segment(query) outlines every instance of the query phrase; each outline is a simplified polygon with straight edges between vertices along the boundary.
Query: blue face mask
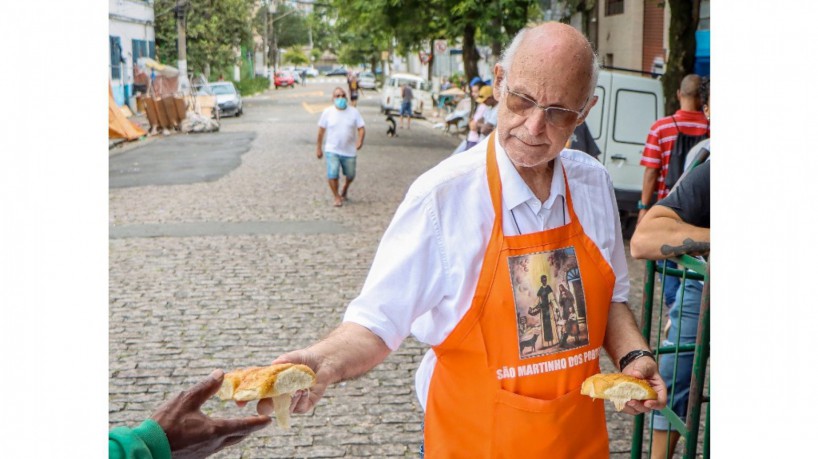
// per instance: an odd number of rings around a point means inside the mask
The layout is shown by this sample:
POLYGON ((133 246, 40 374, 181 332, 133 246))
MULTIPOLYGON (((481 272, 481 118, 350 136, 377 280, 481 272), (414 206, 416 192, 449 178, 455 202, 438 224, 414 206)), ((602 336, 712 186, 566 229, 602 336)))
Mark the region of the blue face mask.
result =
POLYGON ((334 99, 334 103, 337 108, 342 110, 346 108, 347 106, 347 99, 343 97, 339 97, 341 98, 336 98, 334 99))

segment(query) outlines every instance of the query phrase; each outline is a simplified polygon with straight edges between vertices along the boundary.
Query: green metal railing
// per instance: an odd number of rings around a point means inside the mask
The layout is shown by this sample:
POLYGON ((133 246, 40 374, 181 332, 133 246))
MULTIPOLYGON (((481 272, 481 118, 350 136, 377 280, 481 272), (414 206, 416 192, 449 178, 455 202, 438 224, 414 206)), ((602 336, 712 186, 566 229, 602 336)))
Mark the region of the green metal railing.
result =
MULTIPOLYGON (((655 280, 661 276, 663 289, 667 276, 678 277, 683 286, 686 280, 703 281, 702 298, 700 308, 696 344, 680 344, 679 336, 675 337, 675 344, 670 346, 661 346, 662 325, 656 327, 655 345, 657 357, 663 354, 674 354, 673 380, 675 380, 678 367, 679 354, 693 352, 693 364, 687 413, 685 422, 671 410, 670 404, 675 392, 673 387, 668 387, 668 405, 661 412, 669 422, 671 427, 680 433, 680 437, 684 439, 684 459, 693 459, 697 457, 698 441, 702 403, 707 403, 701 458, 709 459, 709 416, 710 412, 709 395, 705 396, 704 391, 706 373, 709 357, 710 332, 709 327, 709 295, 710 289, 708 264, 696 258, 686 255, 671 260, 677 263, 681 269, 663 267, 658 269, 656 261, 647 261, 643 296, 642 325, 642 333, 646 340, 651 343, 654 302, 655 280)), ((635 459, 641 458, 643 449, 645 415, 635 416, 630 458, 635 459)), ((681 309, 678 317, 682 318, 685 289, 680 289, 681 295, 675 300, 681 309)), ((664 303, 660 294, 658 317, 661 325, 664 303)), ((652 441, 649 441, 648 454, 652 453, 652 441)), ((665 453, 665 457, 670 457, 669 446, 665 453)))

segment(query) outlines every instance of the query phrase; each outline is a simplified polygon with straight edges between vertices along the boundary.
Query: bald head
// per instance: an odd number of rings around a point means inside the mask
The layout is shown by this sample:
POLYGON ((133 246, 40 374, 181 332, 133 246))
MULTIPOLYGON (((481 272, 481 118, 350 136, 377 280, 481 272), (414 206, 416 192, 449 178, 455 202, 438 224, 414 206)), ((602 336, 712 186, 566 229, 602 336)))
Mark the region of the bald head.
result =
POLYGON ((700 110, 701 106, 700 96, 701 78, 698 74, 687 74, 682 80, 677 94, 682 110, 696 111, 700 110))
POLYGON ((505 74, 509 74, 516 61, 523 60, 548 65, 559 65, 561 69, 578 83, 584 83, 584 89, 589 99, 592 95, 597 82, 599 67, 598 61, 590 43, 584 35, 573 27, 557 22, 548 22, 535 26, 522 29, 515 37, 503 53, 500 64, 505 74))
POLYGON ((499 142, 518 171, 535 176, 548 176, 549 165, 559 154, 576 126, 580 124, 597 100, 593 97, 598 71, 598 67, 591 45, 579 31, 569 26, 556 22, 550 22, 522 30, 507 48, 501 61, 494 68, 494 93, 499 102, 498 119, 496 130, 499 142), (565 112, 574 112, 561 120, 555 116, 566 116, 565 112))

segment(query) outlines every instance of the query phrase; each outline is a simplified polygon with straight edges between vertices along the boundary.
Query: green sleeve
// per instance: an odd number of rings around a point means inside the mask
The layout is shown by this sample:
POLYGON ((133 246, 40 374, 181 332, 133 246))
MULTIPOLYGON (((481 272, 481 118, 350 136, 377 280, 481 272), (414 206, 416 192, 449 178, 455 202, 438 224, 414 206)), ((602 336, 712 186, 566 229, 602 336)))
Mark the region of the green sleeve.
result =
POLYGON ((166 435, 160 426, 151 418, 142 423, 139 427, 132 429, 125 427, 116 427, 109 432, 109 459, 171 459, 171 450, 166 435))

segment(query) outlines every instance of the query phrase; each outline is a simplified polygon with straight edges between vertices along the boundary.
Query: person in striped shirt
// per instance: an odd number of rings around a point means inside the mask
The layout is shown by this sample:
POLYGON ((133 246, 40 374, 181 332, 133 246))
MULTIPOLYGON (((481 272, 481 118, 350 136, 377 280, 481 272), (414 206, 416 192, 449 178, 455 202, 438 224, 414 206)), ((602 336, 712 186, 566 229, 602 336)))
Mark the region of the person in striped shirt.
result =
MULTIPOLYGON (((701 110, 702 106, 700 96, 701 76, 694 74, 688 74, 682 80, 676 95, 680 103, 680 108, 673 115, 660 118, 651 126, 640 163, 645 169, 641 197, 637 205, 639 212, 636 226, 642 221, 650 205, 654 192, 658 189, 658 200, 665 198, 670 191, 666 185, 666 179, 672 151, 677 138, 680 133, 690 136, 709 135, 709 121, 701 110)), ((664 279, 664 299, 668 308, 672 307, 676 300, 676 293, 681 281, 675 277, 669 276, 664 279)), ((664 264, 669 268, 677 268, 673 261, 664 261, 659 264, 664 264)))
POLYGON ((701 76, 694 74, 689 74, 683 78, 677 93, 681 108, 672 115, 661 118, 651 126, 640 163, 645 168, 641 198, 638 205, 639 209, 638 221, 642 220, 652 199, 654 191, 658 191, 658 201, 667 196, 670 190, 666 187, 665 182, 670 158, 670 154, 679 132, 691 136, 698 136, 709 134, 709 123, 701 109, 701 103, 699 95, 701 82, 701 76))

